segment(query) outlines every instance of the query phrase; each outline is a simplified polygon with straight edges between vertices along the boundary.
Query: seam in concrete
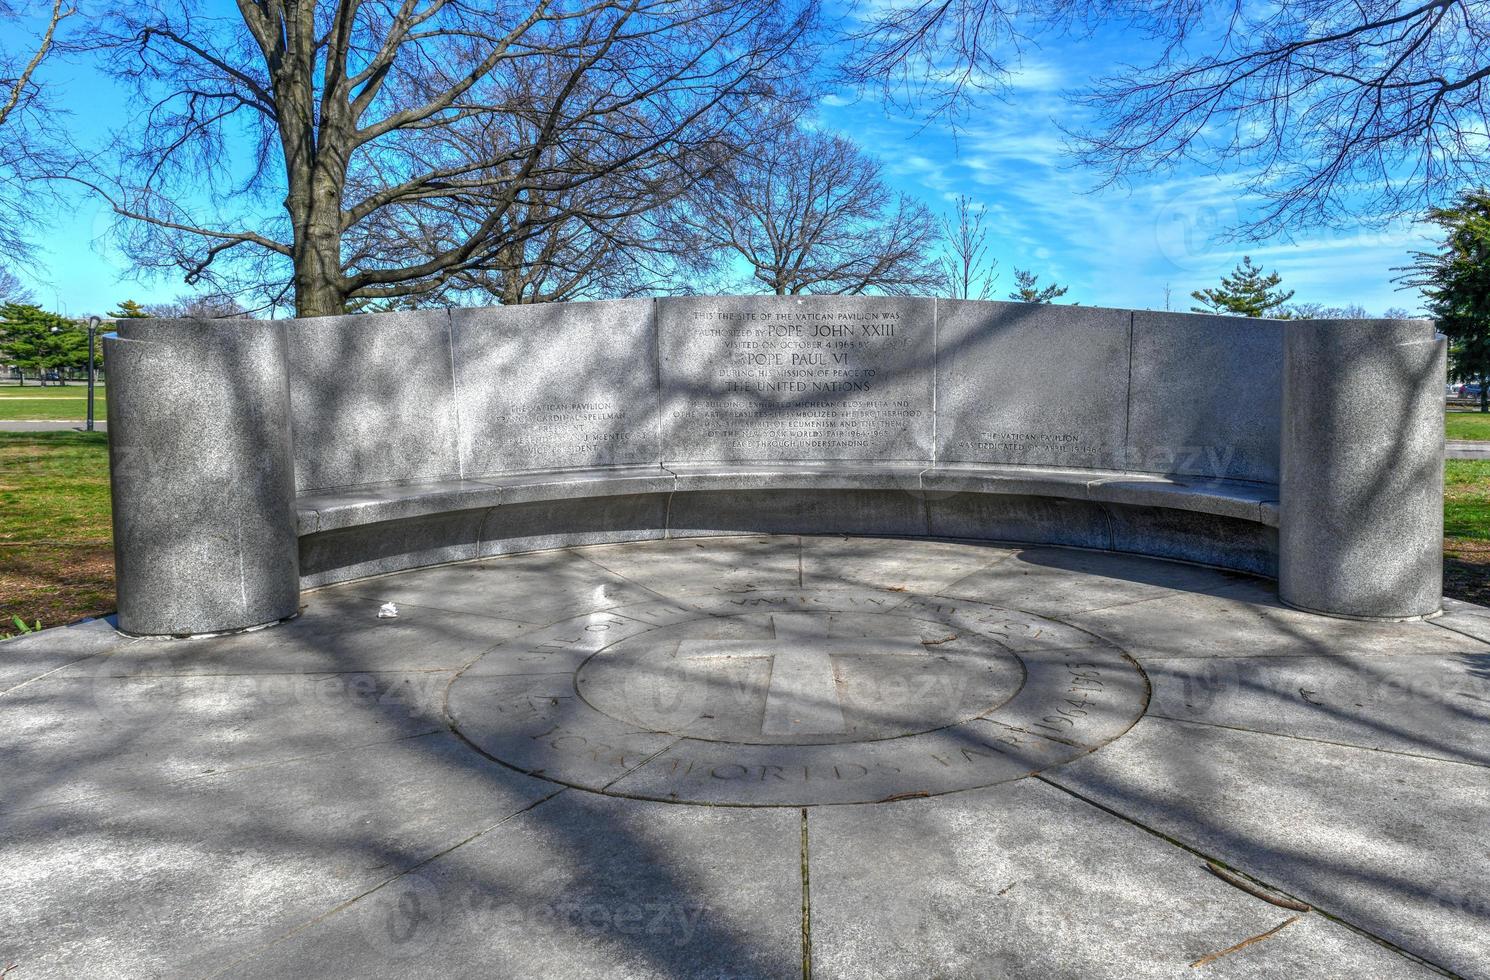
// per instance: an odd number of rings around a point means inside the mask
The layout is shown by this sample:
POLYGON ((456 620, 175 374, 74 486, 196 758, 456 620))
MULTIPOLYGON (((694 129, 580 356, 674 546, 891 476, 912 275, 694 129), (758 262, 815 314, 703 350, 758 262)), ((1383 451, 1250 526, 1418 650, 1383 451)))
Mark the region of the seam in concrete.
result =
POLYGON ((1094 504, 1102 515, 1106 542, 1102 550, 1111 551, 1116 551, 1115 544, 1115 536, 1113 516, 1106 502, 1092 500, 1094 504))
POLYGON ((464 433, 460 409, 460 395, 453 335, 453 314, 448 307, 445 311, 446 320, 447 346, 451 375, 452 409, 455 427, 454 433, 458 476, 464 480, 465 468, 464 433))
POLYGON ((1166 716, 1150 712, 1146 717, 1178 724, 1201 726, 1269 737, 1275 737, 1328 745, 1359 751, 1379 753, 1440 763, 1485 769, 1490 765, 1421 754, 1394 749, 1369 746, 1308 736, 1266 731, 1239 726, 1166 716))
MULTIPOLYGON (((649 306, 651 322, 651 343, 656 384, 655 389, 655 416, 653 421, 654 435, 656 440, 658 465, 666 469, 665 462, 667 455, 663 440, 663 379, 661 367, 661 339, 659 299, 653 296, 649 306)), ((666 536, 667 524, 665 520, 664 525, 664 536, 666 536)), ((676 488, 676 473, 674 485, 676 488)))
MULTIPOLYGON (((1020 552, 1011 550, 1006 554, 995 558, 964 575, 946 584, 939 586, 937 591, 929 593, 934 596, 956 599, 960 597, 944 596, 945 591, 956 587, 966 580, 1003 564, 1017 557, 1020 552)), ((991 597, 985 600, 997 605, 996 597, 991 597)))
POLYGON ((801 818, 800 860, 802 887, 801 916, 801 940, 802 974, 803 980, 811 980, 812 976, 811 906, 810 895, 809 836, 809 818, 808 809, 804 807, 800 810, 801 818))
MULTIPOLYGON (((601 795, 606 795, 613 786, 639 771, 673 748, 684 740, 684 736, 676 736, 673 741, 642 759, 639 763, 623 772, 602 786, 597 792, 601 795)), ((576 695, 581 701, 585 700, 582 694, 576 691, 576 695)), ((630 732, 626 734, 645 734, 641 732, 630 732)), ((578 672, 569 672, 573 674, 578 672)))
POLYGON ((932 338, 933 354, 931 397, 932 426, 930 456, 933 466, 938 460, 938 446, 939 424, 938 398, 939 390, 938 376, 939 362, 940 298, 932 297, 932 320, 933 334, 932 338))
MULTIPOLYGON (((634 586, 659 598, 675 603, 679 603, 680 599, 674 596, 668 595, 635 580, 605 565, 601 562, 575 549, 567 549, 573 555, 634 586)), ((625 604, 593 610, 595 612, 610 612, 616 615, 638 622, 647 622, 626 615, 622 610, 633 603, 625 604)), ((550 626, 574 617, 572 615, 545 625, 550 626)))
MULTIPOLYGON (((1040 773, 1036 773, 1029 777, 1091 806, 1203 860, 1216 865, 1267 890, 1295 901, 1303 902, 1299 897, 1271 883, 1148 825, 1113 808, 1105 805, 1040 773)), ((1461 976, 1372 932, 1320 907, 1317 903, 1309 902, 1313 912, 1407 959, 1447 977, 1463 980, 1461 976)))
POLYGON ((1131 405, 1133 385, 1133 367, 1136 343, 1135 330, 1135 312, 1130 311, 1128 329, 1129 336, 1128 367, 1127 385, 1125 390, 1124 451, 1129 458, 1124 459, 1126 465, 1130 460, 1132 451, 1131 442, 1131 405))
POLYGON ((414 864, 368 889, 293 928, 267 943, 231 961, 207 977, 212 978, 223 976, 236 967, 252 959, 321 922, 334 916, 396 881, 420 870, 468 843, 476 840, 509 821, 530 811, 563 793, 567 788, 561 786, 554 792, 535 801, 504 817, 499 821, 414 864))
MULTIPOLYGON (((1442 615, 1452 615, 1446 609, 1440 616, 1430 619, 1424 619, 1420 621, 1454 634, 1470 639, 1482 644, 1488 643, 1483 638, 1456 626, 1441 622, 1442 615)), ((1490 623, 1487 623, 1487 628, 1490 628, 1490 623)))
POLYGON ((668 468, 665 464, 659 464, 661 468, 672 476, 672 482, 666 496, 663 524, 661 531, 663 540, 672 539, 671 513, 674 497, 678 490, 679 476, 677 472, 668 468))
MULTIPOLYGON (((38 675, 18 682, 6 688, 0 690, 0 699, 1 699, 26 686, 44 679, 54 674, 89 660, 100 657, 110 657, 115 651, 105 651, 81 656, 64 664, 59 665, 38 675)), ((134 642, 138 638, 130 638, 125 642, 134 642)))
POLYGON ((350 668, 296 671, 192 671, 167 674, 153 673, 109 673, 92 676, 79 676, 62 679, 84 682, 95 682, 99 680, 131 680, 146 679, 159 681, 163 676, 178 681, 190 681, 200 679, 234 677, 265 678, 315 678, 326 679, 349 676, 420 675, 452 673, 463 668, 457 666, 395 669, 362 669, 350 668))

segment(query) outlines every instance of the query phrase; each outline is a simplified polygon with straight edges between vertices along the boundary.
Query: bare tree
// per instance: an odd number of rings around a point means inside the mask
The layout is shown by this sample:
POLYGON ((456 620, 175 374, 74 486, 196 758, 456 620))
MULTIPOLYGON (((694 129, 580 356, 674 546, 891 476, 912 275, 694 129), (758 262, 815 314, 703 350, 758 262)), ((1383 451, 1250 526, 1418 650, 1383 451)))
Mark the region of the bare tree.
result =
POLYGON ((504 305, 556 302, 584 299, 620 298, 686 292, 692 282, 709 271, 708 247, 678 227, 666 206, 650 209, 648 213, 598 221, 576 216, 557 222, 550 220, 547 205, 536 204, 515 212, 514 223, 526 223, 544 229, 537 235, 512 234, 508 245, 484 268, 465 273, 452 280, 452 292, 493 298, 504 305))
POLYGON ((808 293, 858 294, 868 292, 895 294, 935 293, 943 283, 936 259, 939 235, 935 220, 923 204, 891 191, 881 178, 881 166, 846 138, 784 125, 768 132, 695 202, 696 210, 687 221, 717 250, 749 267, 752 281, 781 296, 808 293))
POLYGON ((179 319, 234 319, 247 318, 250 314, 231 297, 220 294, 181 294, 173 301, 166 303, 147 304, 140 308, 150 317, 179 319))
MULTIPOLYGON (((1102 81, 1086 101, 1101 113, 1102 127, 1083 136, 1082 159, 1115 179, 1188 160, 1215 167, 1236 164, 1245 176, 1243 188, 1268 202, 1245 228, 1258 237, 1286 231, 1292 226, 1369 218, 1388 220, 1416 212, 1486 178, 1485 125, 1490 113, 1490 2, 1475 0, 1358 3, 1353 0, 1303 0, 1256 5, 1236 4, 1219 29, 1196 31, 1194 45, 1186 42, 1200 15, 1199 7, 1181 7, 1165 56, 1146 68, 1102 81)), ((1176 4, 1154 3, 1166 12, 1176 4)))
POLYGON ((1352 303, 1341 306, 1334 306, 1313 302, 1288 303, 1282 308, 1282 312, 1287 315, 1279 318, 1304 320, 1319 319, 1365 319, 1370 317, 1368 311, 1359 303, 1352 303))
POLYGON ((983 227, 987 212, 986 204, 973 207, 971 200, 964 195, 959 195, 956 210, 956 222, 944 217, 940 222, 946 249, 942 258, 942 267, 947 294, 950 298, 988 300, 991 296, 996 277, 997 260, 987 259, 989 230, 983 227))
POLYGON ((51 142, 43 117, 47 107, 36 72, 55 50, 58 27, 77 10, 56 0, 40 16, 25 14, 8 1, 0 0, 0 33, 7 39, 0 43, 0 257, 17 264, 30 263, 32 250, 24 231, 34 225, 41 208, 34 206, 22 193, 29 176, 40 170, 52 169, 57 164, 49 150, 51 142))
POLYGON ((1266 202, 1241 230, 1260 238, 1304 224, 1396 218, 1446 200, 1463 187, 1490 183, 1490 154, 1485 153, 1485 121, 1490 115, 1490 0, 1265 0, 1259 3, 1151 0, 891 0, 865 22, 847 72, 852 79, 947 112, 964 107, 970 93, 1001 90, 1029 40, 1079 32, 1100 21, 1149 35, 1155 43, 1152 60, 1096 81, 1081 99, 1097 121, 1074 135, 1079 159, 1111 182, 1186 161, 1217 169, 1229 167, 1244 175, 1242 190, 1266 202))
POLYGON ((0 265, 0 303, 30 304, 34 302, 33 294, 23 286, 21 281, 11 270, 0 265))
MULTIPOLYGON (((708 267, 708 249, 676 219, 685 194, 730 159, 732 139, 679 141, 638 157, 624 167, 606 168, 614 152, 613 139, 597 140, 580 135, 545 150, 535 171, 545 174, 594 171, 599 175, 583 181, 566 180, 533 186, 516 200, 507 200, 507 180, 497 178, 463 192, 442 197, 408 213, 408 221, 389 226, 389 252, 400 240, 426 256, 438 255, 478 234, 486 234, 493 246, 481 264, 452 276, 439 295, 462 299, 473 295, 509 304, 557 302, 583 298, 610 298, 679 291, 708 267), (483 225, 495 213, 497 224, 482 232, 483 225)), ((532 143, 543 121, 536 112, 515 110, 503 116, 492 116, 448 127, 435 137, 453 156, 479 160, 501 155, 504 147, 532 143)), ((638 107, 632 118, 608 129, 664 127, 645 120, 646 107, 638 107)))
POLYGON ((125 220, 125 246, 143 265, 184 269, 187 281, 221 290, 260 287, 271 303, 290 297, 303 317, 341 313, 349 300, 394 301, 438 292, 457 279, 490 270, 514 244, 527 243, 560 219, 549 214, 535 225, 515 222, 513 212, 626 170, 686 155, 686 148, 736 143, 740 117, 787 96, 798 64, 784 59, 813 29, 817 0, 593 0, 563 5, 512 0, 239 0, 235 17, 190 0, 153 0, 128 5, 93 42, 111 55, 110 69, 133 84, 146 111, 121 131, 115 170, 85 178, 125 220), (452 130, 517 117, 531 122, 475 157, 443 136, 452 130), (480 196, 488 211, 451 222, 452 203, 480 196), (231 153, 244 130, 256 140, 253 160, 242 164, 231 153), (408 239, 410 228, 449 234, 408 239))

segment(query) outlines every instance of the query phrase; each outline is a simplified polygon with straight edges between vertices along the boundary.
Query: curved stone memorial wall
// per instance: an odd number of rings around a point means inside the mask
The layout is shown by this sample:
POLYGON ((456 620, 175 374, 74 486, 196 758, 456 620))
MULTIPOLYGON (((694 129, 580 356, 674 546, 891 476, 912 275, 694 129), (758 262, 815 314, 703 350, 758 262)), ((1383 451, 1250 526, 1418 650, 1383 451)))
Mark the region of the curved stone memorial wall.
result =
POLYGON ((1440 597, 1443 342, 1428 321, 1272 321, 1067 306, 881 297, 689 297, 504 308, 439 310, 284 321, 122 321, 106 344, 121 629, 138 634, 205 633, 261 625, 295 614, 299 589, 417 566, 567 545, 669 536, 773 532, 932 536, 1065 545, 1149 554, 1277 576, 1283 601, 1330 615, 1401 619, 1436 613, 1440 597))

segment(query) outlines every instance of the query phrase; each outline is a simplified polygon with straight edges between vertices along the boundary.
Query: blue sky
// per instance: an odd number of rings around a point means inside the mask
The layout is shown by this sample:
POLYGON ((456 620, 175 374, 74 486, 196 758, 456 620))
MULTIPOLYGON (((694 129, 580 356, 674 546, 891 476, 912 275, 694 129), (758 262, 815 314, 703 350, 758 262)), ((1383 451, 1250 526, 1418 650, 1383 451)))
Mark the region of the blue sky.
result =
MULTIPOLYGON (((1089 305, 1152 308, 1170 308, 1189 309, 1191 290, 1213 284, 1247 253, 1266 268, 1278 270, 1299 301, 1336 305, 1359 304, 1374 314, 1395 306, 1417 311, 1417 295, 1396 290, 1390 280, 1411 250, 1431 244, 1421 227, 1303 229, 1290 241, 1232 243, 1219 234, 1238 221, 1248 206, 1236 191, 1236 175, 1193 170, 1152 176, 1127 187, 1092 193, 1098 176, 1074 167, 1064 148, 1060 124, 1078 122, 1065 92, 1086 82, 1091 67, 1141 59, 1142 41, 1114 29, 1077 40, 1055 40, 1028 47, 1004 97, 980 97, 955 134, 951 126, 887 108, 878 100, 830 90, 818 102, 816 125, 845 133, 882 161, 890 184, 947 215, 960 193, 987 207, 991 252, 998 261, 997 298, 1011 290, 1016 266, 1071 287, 1065 299, 1089 305)), ((132 283, 126 261, 105 242, 111 216, 100 202, 79 196, 54 216, 42 236, 44 268, 27 281, 41 303, 73 316, 106 310, 127 297, 144 302, 165 301, 190 290, 178 278, 132 283)), ((127 110, 123 98, 98 75, 60 64, 53 73, 70 128, 85 139, 119 120, 127 110)))

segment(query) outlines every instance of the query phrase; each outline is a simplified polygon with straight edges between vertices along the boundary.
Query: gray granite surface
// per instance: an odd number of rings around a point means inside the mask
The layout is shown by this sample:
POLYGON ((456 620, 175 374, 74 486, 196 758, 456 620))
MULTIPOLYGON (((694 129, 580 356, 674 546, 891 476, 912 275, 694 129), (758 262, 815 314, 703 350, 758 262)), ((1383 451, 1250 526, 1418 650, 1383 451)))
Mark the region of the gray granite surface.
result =
POLYGON ((288 340, 290 401, 294 412, 296 490, 313 491, 390 482, 458 479, 461 475, 457 444, 457 411, 451 355, 450 318, 445 310, 421 310, 284 321, 288 340))
POLYGON ((655 304, 647 299, 582 303, 547 304, 491 309, 455 309, 451 311, 461 471, 467 477, 519 471, 659 463, 655 304))
POLYGON ((580 546, 391 574, 306 593, 303 614, 281 626, 225 637, 172 640, 121 637, 103 620, 0 643, 0 959, 14 976, 273 976, 798 977, 859 977, 1482 976, 1490 974, 1490 861, 1474 831, 1489 822, 1490 610, 1459 602, 1435 622, 1361 623, 1281 607, 1267 583, 1235 572, 1076 549, 826 536, 739 536, 580 546))
POLYGON ((1441 379, 1445 376, 1446 342, 1429 320, 1348 321, 1321 320, 1290 323, 1286 337, 1279 577, 1281 597, 1294 606, 1333 614, 1377 618, 1425 616, 1438 612, 1441 605, 1444 429, 1441 379))
POLYGON ((1277 484, 1279 477, 1284 321, 1147 311, 1133 312, 1132 374, 1128 412, 1127 469, 1180 474, 1211 480, 1232 479, 1277 484))
POLYGON ((937 301, 937 460, 941 462, 976 462, 1117 469, 1128 468, 1123 461, 1129 381, 1131 314, 1127 311, 1060 305, 941 300, 937 301))
POLYGON ((298 599, 291 414, 285 386, 286 355, 284 326, 272 321, 233 320, 207 331, 192 321, 141 320, 104 339, 103 351, 111 378, 105 390, 114 423, 109 440, 115 561, 120 629, 137 634, 187 634, 242 629, 293 616, 298 599), (210 384, 195 383, 200 378, 220 379, 210 384))

